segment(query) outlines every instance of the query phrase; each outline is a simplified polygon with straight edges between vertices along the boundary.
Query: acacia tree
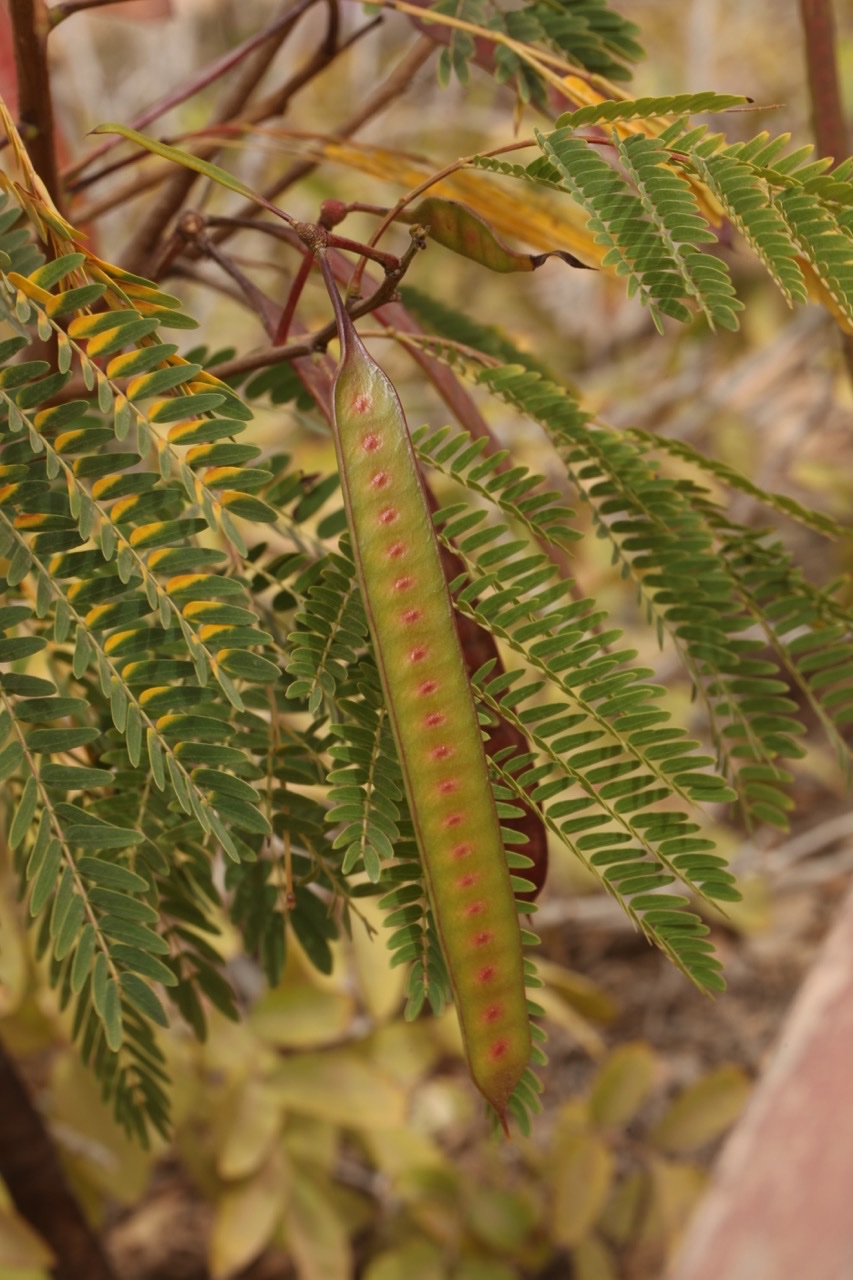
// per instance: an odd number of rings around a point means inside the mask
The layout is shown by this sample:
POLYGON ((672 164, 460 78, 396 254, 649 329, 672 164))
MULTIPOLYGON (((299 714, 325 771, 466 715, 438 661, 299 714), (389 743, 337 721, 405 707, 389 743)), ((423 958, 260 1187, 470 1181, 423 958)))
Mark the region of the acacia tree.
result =
POLYGON ((312 0, 286 5, 263 29, 131 123, 114 123, 63 173, 56 159, 46 55, 51 29, 90 4, 39 5, 11 3, 20 90, 19 112, 3 107, 0 236, 0 532, 4 569, 0 689, 6 830, 35 937, 80 1049, 129 1133, 169 1132, 169 1087, 157 1032, 176 1012, 202 1038, 209 1006, 239 1017, 215 938, 224 911, 273 985, 280 980, 290 935, 322 972, 336 933, 359 928, 360 902, 378 897, 395 963, 409 966, 407 1017, 455 999, 473 1079, 505 1127, 536 1110, 542 1031, 536 1024, 535 935, 519 922, 545 878, 548 840, 566 846, 693 983, 719 991, 722 973, 696 902, 734 901, 735 881, 702 825, 705 805, 738 804, 747 823, 784 827, 805 714, 815 717, 840 755, 853 699, 849 609, 840 586, 810 582, 771 529, 738 522, 725 495, 739 493, 827 538, 838 526, 673 438, 601 422, 563 378, 472 308, 457 310, 407 278, 416 261, 461 254, 487 272, 593 269, 621 277, 659 329, 700 320, 712 330, 735 331, 742 306, 728 265, 732 240, 755 257, 792 307, 817 296, 846 331, 853 322, 853 160, 837 166, 764 131, 730 143, 725 114, 749 99, 710 92, 635 99, 625 87, 640 50, 635 27, 601 0, 565 0, 504 11, 489 3, 388 4, 418 28, 410 48, 331 139, 297 117, 301 90, 373 31, 374 19, 342 36, 337 4, 309 61, 269 85, 262 77, 312 0), (506 142, 447 164, 362 148, 350 138, 433 59, 442 81, 485 73, 506 87, 506 142), (692 738, 602 606, 575 585, 567 556, 588 522, 606 542, 657 637, 678 658, 704 711, 709 749, 692 738), (185 279, 224 291, 263 323, 266 345, 222 351, 185 337, 197 325, 178 297, 185 279), (369 315, 415 364, 444 415, 410 433, 394 388, 355 329, 369 315), (118 264, 98 256, 80 193, 113 172, 131 174, 106 204, 152 192, 118 264), (290 213, 331 158, 399 184, 400 200, 380 208, 367 175, 356 203, 338 198, 331 173, 314 222, 290 213), (555 490, 495 443, 490 405, 540 427, 561 480, 555 490), (240 177, 240 149, 222 144, 258 135, 312 146, 259 189, 240 177), (155 135, 157 116, 237 70, 206 126, 168 143, 155 135), (334 432, 338 472, 306 476, 298 426, 306 414, 334 432), (282 452, 252 444, 253 405, 279 405, 282 452), (351 212, 376 214, 369 244, 345 234, 351 212), (242 247, 261 245, 271 266, 246 268, 242 247), (505 243, 525 226, 526 251, 505 243))

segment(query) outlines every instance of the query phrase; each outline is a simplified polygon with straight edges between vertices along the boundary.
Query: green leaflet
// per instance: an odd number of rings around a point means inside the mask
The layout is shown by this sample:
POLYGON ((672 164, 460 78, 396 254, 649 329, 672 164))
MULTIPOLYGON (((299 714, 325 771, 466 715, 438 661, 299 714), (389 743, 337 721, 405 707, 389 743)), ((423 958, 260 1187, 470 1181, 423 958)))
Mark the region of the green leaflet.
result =
POLYGON ((320 259, 339 325, 343 356, 335 378, 335 439, 359 582, 393 729, 433 910, 454 993, 472 1078, 505 1125, 511 1096, 528 1065, 531 1045, 519 924, 476 713, 455 628, 435 536, 405 420, 392 384, 366 351, 340 301, 326 259, 320 259))

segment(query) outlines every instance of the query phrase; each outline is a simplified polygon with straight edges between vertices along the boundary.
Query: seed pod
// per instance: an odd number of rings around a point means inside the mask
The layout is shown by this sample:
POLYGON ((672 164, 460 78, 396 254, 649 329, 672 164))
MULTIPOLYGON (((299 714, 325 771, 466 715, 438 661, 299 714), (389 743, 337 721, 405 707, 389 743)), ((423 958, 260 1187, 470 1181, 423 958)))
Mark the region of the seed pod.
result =
POLYGON ((320 260, 337 319, 342 350, 334 388, 335 441, 358 578, 393 729, 435 921, 453 989, 471 1077, 505 1125, 509 1099, 527 1065, 531 1047, 519 924, 476 712, 455 627, 437 541, 402 409, 391 381, 368 354, 342 304, 325 257, 320 260))
MULTIPOLYGON (((548 869, 548 848, 545 824, 534 806, 522 804, 522 812, 517 818, 504 818, 504 826, 520 832, 527 837, 527 842, 518 851, 531 860, 533 864, 517 873, 532 884, 532 889, 516 891, 516 898, 520 901, 534 902, 544 886, 548 869)), ((455 623, 467 671, 472 675, 488 662, 492 663, 492 676, 498 676, 505 671, 494 637, 465 614, 455 613, 455 623)), ((527 752, 528 744, 522 733, 499 715, 489 732, 485 748, 488 757, 492 757, 509 748, 519 753, 527 752)), ((445 579, 451 581, 464 572, 464 564, 460 557, 442 543, 439 548, 445 579)), ((424 487, 431 512, 437 510, 437 504, 428 485, 424 487)), ((516 798, 515 805, 522 803, 516 798)))
POLYGON ((566 251, 556 250, 539 254, 530 254, 510 249, 481 215, 463 203, 438 197, 428 197, 419 203, 415 209, 406 208, 399 215, 400 221, 419 224, 428 229, 428 235, 439 244, 493 271, 504 273, 535 270, 550 257, 557 257, 573 267, 587 268, 587 264, 566 251))

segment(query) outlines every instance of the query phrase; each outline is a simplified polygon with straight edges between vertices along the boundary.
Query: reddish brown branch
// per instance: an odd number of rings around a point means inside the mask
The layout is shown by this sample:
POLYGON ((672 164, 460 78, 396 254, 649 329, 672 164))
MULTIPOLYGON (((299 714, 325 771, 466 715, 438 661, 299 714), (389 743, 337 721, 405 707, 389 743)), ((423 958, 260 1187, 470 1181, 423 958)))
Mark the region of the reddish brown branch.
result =
MULTIPOLYGON (((823 156, 832 157, 836 165, 848 155, 848 138, 839 85, 834 14, 831 0, 799 0, 804 37, 804 46, 812 110, 813 130, 818 151, 823 156)), ((842 351, 849 379, 853 384, 853 336, 842 332, 840 336, 842 351)))
MULTIPOLYGON (((182 167, 171 175, 160 194, 123 254, 123 266, 130 271, 156 278, 158 269, 152 262, 164 230, 178 212, 198 178, 198 173, 182 167)), ((295 0, 287 12, 287 20, 272 39, 261 48, 244 65, 238 80, 224 98, 214 116, 214 123, 225 123, 238 117, 283 42, 304 14, 318 0, 295 0)), ((219 149, 219 144, 214 143, 199 152, 200 158, 211 159, 219 149)))
MULTIPOLYGON (((131 127, 139 131, 172 109, 198 93, 232 70, 263 45, 277 37, 291 22, 291 14, 285 13, 279 15, 272 23, 213 61, 189 80, 166 94, 131 120, 131 127)), ((102 156, 120 144, 122 138, 115 136, 106 140, 64 172, 66 181, 76 177, 102 156)), ((111 165, 76 181, 69 181, 69 190, 78 191, 115 171, 116 165, 111 165)), ((253 77, 258 78, 258 64, 254 63, 252 69, 253 77)), ((272 45, 273 52, 277 51, 280 40, 272 45)), ((51 10, 51 19, 58 10, 58 6, 51 10)), ((128 163, 125 159, 118 164, 128 163)))
MULTIPOLYGON (((404 93, 411 89, 415 75, 434 53, 435 47, 429 39, 422 38, 407 53, 382 84, 366 98, 358 110, 333 132, 336 139, 349 138, 404 93)), ((263 193, 267 199, 274 199, 317 168, 322 161, 316 160, 305 160, 294 164, 263 193)), ((239 211, 241 216, 251 217, 257 215, 257 206, 247 205, 239 211)), ((214 238, 221 241, 231 233, 224 227, 214 238)))
POLYGON ((813 129, 818 150, 822 156, 832 157, 837 164, 848 155, 847 129, 842 107, 837 63, 835 25, 832 0, 800 0, 800 6, 813 120, 813 129))
POLYGON ((54 1252, 56 1259, 53 1275, 59 1280, 117 1280, 95 1236, 66 1181, 50 1136, 11 1058, 0 1040, 0 1174, 21 1216, 27 1220, 54 1252))
POLYGON ((66 0, 52 7, 50 11, 50 26, 55 27, 76 13, 95 8, 100 8, 125 2, 123 0, 66 0))
POLYGON ((47 38, 50 26, 49 15, 43 0, 9 0, 17 78, 20 128, 32 164, 57 207, 63 209, 62 193, 54 139, 54 122, 51 89, 47 56, 47 38))

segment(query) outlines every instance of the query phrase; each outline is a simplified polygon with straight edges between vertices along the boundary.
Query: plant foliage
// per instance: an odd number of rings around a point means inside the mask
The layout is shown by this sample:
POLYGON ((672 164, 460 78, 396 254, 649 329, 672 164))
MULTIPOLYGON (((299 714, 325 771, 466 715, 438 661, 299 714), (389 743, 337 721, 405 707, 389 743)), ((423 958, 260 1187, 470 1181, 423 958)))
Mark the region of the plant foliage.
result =
MULTIPOLYGON (((292 936, 319 970, 328 972, 337 931, 352 928, 365 896, 379 897, 394 963, 409 965, 408 1015, 446 1004, 449 985, 428 902, 333 475, 305 477, 296 458, 263 455, 247 436, 253 400, 285 403, 306 390, 285 361, 237 390, 210 371, 218 359, 175 342, 196 325, 174 294, 96 257, 36 189, 4 179, 0 224, 0 525, 4 602, 0 615, 0 756, 8 836, 38 942, 76 1040, 129 1132, 168 1128, 168 1081, 157 1033, 173 1006, 202 1038, 207 1006, 237 1016, 220 942, 227 917, 275 984, 292 936)), ((486 736, 509 724, 523 746, 498 749, 489 757, 499 817, 508 823, 525 807, 596 876, 640 928, 702 989, 719 990, 723 980, 699 908, 736 899, 734 880, 702 827, 704 807, 740 802, 749 822, 785 826, 791 763, 803 753, 801 701, 816 714, 840 754, 853 710, 851 615, 841 592, 811 585, 773 534, 737 523, 724 498, 731 487, 829 537, 836 526, 679 443, 600 422, 563 381, 493 328, 405 287, 401 305, 433 361, 430 377, 464 381, 476 396, 539 425, 562 471, 559 491, 460 425, 420 428, 413 439, 424 472, 442 491, 436 534, 459 568, 451 585, 457 612, 488 637, 494 654, 470 675, 486 736), (707 718, 713 755, 692 738, 600 602, 582 597, 563 566, 588 514, 657 635, 681 662, 707 718)), ((705 94, 631 100, 598 96, 537 134, 541 155, 526 167, 482 155, 474 166, 528 183, 581 209, 588 256, 644 302, 656 324, 702 316, 711 328, 735 329, 741 307, 720 242, 720 227, 731 225, 792 305, 815 291, 844 323, 853 324, 853 160, 834 169, 766 133, 734 145, 689 117, 744 100, 705 94)), ((503 33, 494 53, 498 79, 515 78, 522 96, 545 102, 544 83, 517 49, 543 45, 598 76, 620 77, 639 52, 633 27, 597 0, 497 9, 475 0, 441 1, 432 12, 461 19, 442 55, 441 74, 465 78, 477 28, 503 33)), ((524 890, 525 838, 506 825, 507 859, 524 890)), ((513 1108, 520 1120, 537 1105, 533 1078, 524 1078, 513 1108)))

